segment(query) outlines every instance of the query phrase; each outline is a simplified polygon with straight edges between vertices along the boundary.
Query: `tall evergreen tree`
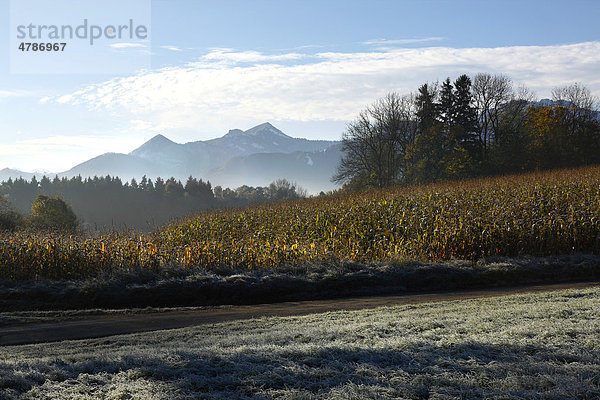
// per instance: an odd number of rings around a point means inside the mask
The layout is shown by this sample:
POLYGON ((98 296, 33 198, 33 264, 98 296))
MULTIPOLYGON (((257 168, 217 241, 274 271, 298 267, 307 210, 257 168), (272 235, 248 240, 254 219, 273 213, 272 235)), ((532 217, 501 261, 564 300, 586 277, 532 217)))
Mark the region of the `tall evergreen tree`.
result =
POLYGON ((468 151, 472 158, 476 159, 480 154, 477 130, 478 122, 476 109, 473 104, 473 96, 471 90, 471 80, 467 75, 463 74, 454 83, 454 122, 461 127, 461 134, 458 140, 463 144, 464 148, 468 151))
POLYGON ((453 87, 449 77, 443 82, 440 93, 439 105, 438 106, 439 120, 446 131, 455 124, 455 95, 453 87))
POLYGON ((418 89, 418 93, 415 98, 416 107, 417 109, 416 114, 418 122, 418 129, 421 133, 433 127, 438 119, 438 112, 435 100, 437 95, 436 86, 432 87, 428 83, 421 85, 418 89))
POLYGON ((155 179, 154 188, 155 192, 159 193, 163 193, 165 189, 165 183, 162 178, 158 177, 155 179))
POLYGON ((145 191, 148 190, 148 179, 146 175, 143 175, 143 176, 140 182, 139 187, 141 189, 145 191))

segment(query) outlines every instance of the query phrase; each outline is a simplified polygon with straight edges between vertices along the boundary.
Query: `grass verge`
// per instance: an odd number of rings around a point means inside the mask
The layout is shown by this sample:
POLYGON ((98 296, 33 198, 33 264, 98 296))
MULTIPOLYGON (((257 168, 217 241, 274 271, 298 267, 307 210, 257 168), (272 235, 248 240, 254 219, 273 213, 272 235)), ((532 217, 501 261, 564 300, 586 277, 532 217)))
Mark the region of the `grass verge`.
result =
POLYGON ((469 289, 530 284, 600 280, 600 256, 577 254, 550 257, 492 258, 478 262, 452 261, 437 263, 415 263, 393 264, 379 263, 363 264, 347 262, 339 264, 290 266, 273 269, 207 271, 202 268, 175 268, 133 273, 115 273, 79 280, 34 280, 22 282, 0 281, 0 311, 69 309, 171 307, 232 304, 253 304, 291 301, 432 291, 469 289))

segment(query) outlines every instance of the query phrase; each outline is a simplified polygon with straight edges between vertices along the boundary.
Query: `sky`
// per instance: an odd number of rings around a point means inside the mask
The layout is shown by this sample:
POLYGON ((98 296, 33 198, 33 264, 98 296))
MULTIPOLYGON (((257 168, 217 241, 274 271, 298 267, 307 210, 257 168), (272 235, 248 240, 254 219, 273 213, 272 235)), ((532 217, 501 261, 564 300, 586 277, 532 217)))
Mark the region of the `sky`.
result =
POLYGON ((392 91, 405 94, 415 91, 421 84, 480 72, 501 73, 510 76, 516 86, 525 85, 540 98, 549 98, 553 87, 580 82, 600 96, 600 0, 491 1, 433 0, 266 0, 214 1, 192 0, 52 0, 0 0, 0 94, 0 169, 7 167, 28 171, 61 172, 104 152, 129 152, 159 133, 179 143, 220 137, 232 129, 247 129, 268 121, 292 137, 339 140, 347 123, 372 102, 392 91), (17 24, 25 23, 41 25, 82 23, 84 18, 104 28, 131 19, 148 25, 147 37, 100 38, 91 46, 84 40, 67 40, 67 52, 27 53, 18 50, 17 24))

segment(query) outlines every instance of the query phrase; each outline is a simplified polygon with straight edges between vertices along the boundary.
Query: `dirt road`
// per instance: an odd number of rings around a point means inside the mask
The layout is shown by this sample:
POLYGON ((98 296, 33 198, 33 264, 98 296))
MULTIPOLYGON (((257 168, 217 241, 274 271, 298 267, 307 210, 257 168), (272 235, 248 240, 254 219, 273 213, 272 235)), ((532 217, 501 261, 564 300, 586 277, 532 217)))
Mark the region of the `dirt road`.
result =
POLYGON ((270 316, 294 316, 342 310, 353 310, 386 306, 404 305, 501 296, 513 294, 541 292, 574 288, 572 289, 600 286, 600 282, 585 282, 547 285, 543 285, 464 291, 354 298, 292 302, 243 306, 220 307, 190 310, 132 314, 85 317, 81 319, 51 323, 34 323, 0 327, 0 346, 15 345, 104 337, 114 335, 185 327, 197 325, 270 316))

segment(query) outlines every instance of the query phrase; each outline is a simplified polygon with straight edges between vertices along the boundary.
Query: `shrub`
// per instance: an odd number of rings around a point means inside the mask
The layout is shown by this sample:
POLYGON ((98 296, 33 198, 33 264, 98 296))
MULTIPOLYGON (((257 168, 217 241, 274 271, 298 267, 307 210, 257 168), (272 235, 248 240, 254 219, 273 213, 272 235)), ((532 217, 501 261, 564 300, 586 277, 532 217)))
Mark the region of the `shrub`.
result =
POLYGON ((22 222, 22 218, 21 214, 16 211, 8 200, 0 195, 0 230, 9 231, 14 231, 22 222))
POLYGON ((73 230, 77 228, 78 224, 77 218, 71 207, 63 200, 59 197, 50 197, 43 195, 39 195, 32 205, 31 223, 35 228, 66 230, 73 230))

